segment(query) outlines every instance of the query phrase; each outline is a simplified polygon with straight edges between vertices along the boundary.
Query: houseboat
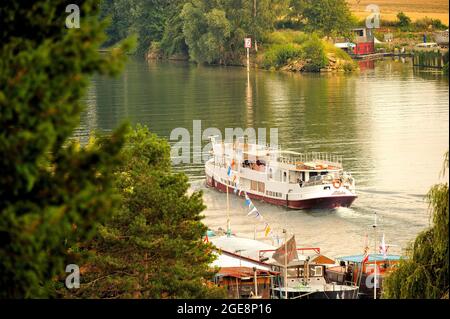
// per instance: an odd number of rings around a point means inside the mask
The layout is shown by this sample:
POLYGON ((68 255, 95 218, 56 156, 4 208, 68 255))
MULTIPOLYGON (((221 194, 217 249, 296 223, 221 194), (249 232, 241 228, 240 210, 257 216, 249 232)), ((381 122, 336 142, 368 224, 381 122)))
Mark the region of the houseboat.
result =
POLYGON ((335 259, 340 262, 340 266, 329 267, 326 271, 326 278, 328 283, 351 284, 359 286, 359 298, 374 298, 374 281, 375 273, 377 278, 376 292, 376 296, 378 299, 381 295, 383 284, 383 277, 397 267, 402 257, 398 255, 369 254, 366 262, 365 257, 363 254, 357 255, 341 257, 335 259))
POLYGON ((288 299, 353 299, 358 297, 358 287, 350 283, 346 284, 328 283, 325 278, 327 265, 334 264, 334 261, 320 254, 320 248, 296 248, 297 256, 286 265, 280 264, 274 257, 277 247, 260 241, 229 235, 210 237, 210 241, 217 249, 218 258, 213 262, 213 266, 220 267, 215 279, 216 284, 226 287, 230 298, 263 298, 282 299, 286 298, 286 290, 288 299), (287 267, 287 276, 284 275, 287 267))
POLYGON ((213 187, 223 192, 233 192, 239 195, 264 201, 268 203, 295 209, 303 209, 349 207, 357 197, 355 189, 355 181, 351 174, 343 170, 341 156, 325 153, 300 153, 289 151, 283 151, 278 148, 257 144, 250 144, 243 141, 237 141, 229 143, 216 142, 215 137, 211 137, 212 145, 211 158, 205 163, 206 182, 207 186, 213 187))

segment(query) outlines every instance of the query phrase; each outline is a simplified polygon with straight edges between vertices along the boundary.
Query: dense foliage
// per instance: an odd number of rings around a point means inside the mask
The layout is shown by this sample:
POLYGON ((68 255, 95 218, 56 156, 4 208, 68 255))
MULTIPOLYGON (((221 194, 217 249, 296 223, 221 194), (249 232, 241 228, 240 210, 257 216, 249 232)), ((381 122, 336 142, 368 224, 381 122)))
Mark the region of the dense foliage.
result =
POLYGON ((244 54, 243 41, 244 37, 251 37, 259 43, 264 42, 266 36, 280 19, 289 20, 288 25, 294 25, 306 32, 315 32, 324 36, 348 35, 350 27, 355 23, 351 15, 345 0, 189 0, 165 1, 161 0, 102 0, 102 17, 110 17, 113 23, 107 30, 109 38, 105 45, 110 46, 129 35, 134 33, 138 34, 138 54, 144 54, 151 48, 159 48, 161 54, 168 57, 178 54, 186 56, 199 63, 208 63, 231 64, 239 63, 244 54))
POLYGON ((148 51, 152 42, 161 40, 166 29, 166 26, 170 26, 171 19, 180 13, 180 5, 187 0, 173 0, 169 1, 165 0, 101 0, 101 18, 107 17, 111 22, 106 31, 108 39, 103 46, 110 46, 132 34, 136 34, 138 39, 137 54, 142 55, 148 51))
POLYGON ((123 63, 122 53, 128 46, 112 51, 110 55, 100 55, 97 50, 105 39, 103 31, 104 26, 97 17, 97 0, 79 1, 81 28, 66 29, 66 1, 41 1, 37 2, 4 1, 0 7, 0 15, 2 19, 0 61, 0 171, 0 298, 46 297, 51 295, 51 279, 64 273, 67 262, 67 250, 74 242, 91 238, 96 228, 96 222, 105 220, 115 202, 112 197, 112 170, 119 161, 119 155, 123 140, 124 130, 120 129, 109 138, 101 138, 89 148, 80 148, 68 140, 77 124, 84 105, 82 99, 89 84, 89 76, 95 73, 116 74, 123 63))
POLYGON ((199 63, 217 63, 222 64, 239 63, 241 55, 245 52, 243 42, 245 37, 250 37, 257 40, 262 38, 267 32, 272 30, 277 11, 275 10, 278 1, 274 0, 259 0, 256 2, 244 0, 191 0, 184 5, 181 15, 183 22, 183 33, 188 46, 191 59, 199 63))
MULTIPOLYGON (((418 235, 413 244, 411 245, 407 259, 401 262, 399 267, 387 277, 383 283, 383 292, 385 298, 448 298, 449 293, 449 194, 448 183, 441 183, 433 186, 427 194, 427 199, 430 205, 431 216, 432 220, 432 226, 418 235)), ((448 167, 448 151, 445 157, 444 172, 448 167)))
POLYGON ((292 66, 291 70, 313 72, 317 72, 329 65, 329 57, 335 60, 339 60, 339 65, 335 68, 347 72, 351 72, 357 69, 356 64, 347 53, 336 47, 332 43, 322 40, 315 34, 310 34, 299 31, 289 30, 271 32, 267 37, 262 62, 263 67, 269 69, 275 69, 284 68, 292 66))
POLYGON ((223 297, 222 290, 208 286, 205 281, 214 275, 209 266, 214 257, 211 252, 211 245, 203 243, 202 236, 207 229, 201 222, 201 212, 204 208, 201 191, 187 195, 189 184, 185 174, 171 172, 170 147, 166 141, 158 138, 142 126, 127 136, 127 141, 123 153, 124 162, 116 172, 116 185, 121 197, 121 204, 114 212, 113 217, 100 227, 98 235, 84 247, 92 254, 85 268, 82 278, 81 288, 75 292, 75 296, 95 298, 190 298, 223 297))

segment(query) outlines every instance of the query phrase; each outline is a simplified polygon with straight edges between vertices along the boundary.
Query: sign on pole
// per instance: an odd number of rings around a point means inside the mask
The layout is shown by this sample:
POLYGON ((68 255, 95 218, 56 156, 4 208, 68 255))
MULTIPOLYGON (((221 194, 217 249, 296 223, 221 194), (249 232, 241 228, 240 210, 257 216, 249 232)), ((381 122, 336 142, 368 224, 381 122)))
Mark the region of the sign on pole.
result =
POLYGON ((249 49, 250 48, 251 48, 252 43, 251 38, 245 38, 245 48, 249 49))
POLYGON ((250 47, 251 49, 252 42, 251 44, 252 40, 251 38, 244 38, 244 42, 247 53, 247 72, 249 72, 250 68, 249 51, 250 47))

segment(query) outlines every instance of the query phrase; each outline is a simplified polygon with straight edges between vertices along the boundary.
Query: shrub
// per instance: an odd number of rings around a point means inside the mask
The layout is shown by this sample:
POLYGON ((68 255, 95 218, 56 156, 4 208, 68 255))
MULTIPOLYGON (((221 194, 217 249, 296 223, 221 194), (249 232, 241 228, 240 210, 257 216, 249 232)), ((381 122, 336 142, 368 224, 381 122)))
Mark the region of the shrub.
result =
POLYGON ((265 53, 263 63, 264 68, 270 69, 272 67, 278 68, 286 64, 291 60, 295 58, 301 57, 303 52, 301 47, 296 44, 289 43, 285 44, 275 44, 270 47, 265 53))
POLYGON ((349 73, 355 71, 357 68, 357 66, 355 62, 351 61, 347 61, 343 64, 343 68, 344 72, 349 73))
POLYGON ((305 42, 303 46, 302 45, 303 51, 303 56, 305 60, 309 60, 308 64, 305 66, 305 70, 315 72, 320 71, 321 68, 325 67, 328 63, 328 59, 327 59, 323 43, 317 36, 313 34, 311 38, 305 42))
POLYGON ((301 44, 305 42, 308 38, 309 36, 303 32, 291 30, 284 30, 280 31, 276 31, 271 33, 267 35, 266 42, 270 44, 283 44, 292 43, 301 44))
POLYGON ((443 30, 447 28, 447 26, 440 21, 442 20, 437 19, 433 19, 428 17, 424 17, 424 18, 416 20, 416 22, 414 24, 416 30, 423 30, 427 29, 431 26, 434 29, 439 30, 443 30))
POLYGON ((324 45, 324 49, 326 53, 332 53, 338 58, 342 60, 348 61, 352 61, 352 58, 343 50, 337 47, 332 43, 328 42, 324 42, 323 45, 324 45))

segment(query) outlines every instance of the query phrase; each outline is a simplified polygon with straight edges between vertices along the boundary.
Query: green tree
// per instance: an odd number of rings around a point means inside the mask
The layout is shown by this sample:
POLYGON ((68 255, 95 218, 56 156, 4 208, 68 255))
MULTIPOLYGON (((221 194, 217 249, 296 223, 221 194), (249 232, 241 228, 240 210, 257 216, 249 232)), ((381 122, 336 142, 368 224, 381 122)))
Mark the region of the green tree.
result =
POLYGON ((267 32, 272 30, 277 14, 280 0, 259 0, 255 2, 244 0, 190 0, 183 7, 181 15, 183 22, 183 33, 189 49, 189 53, 193 61, 200 63, 216 63, 227 64, 240 63, 240 59, 244 53, 243 42, 245 37, 249 36, 255 39, 262 39, 267 32))
POLYGON ((345 0, 291 0, 290 16, 298 20, 303 21, 306 30, 312 32, 319 32, 326 36, 348 36, 350 29, 355 23, 347 3, 345 0))
POLYGON ((403 30, 407 30, 410 28, 411 24, 411 19, 402 12, 399 12, 397 15, 398 22, 397 23, 398 27, 399 27, 403 30))
POLYGON ((201 191, 187 194, 189 186, 186 174, 171 172, 170 145, 164 140, 158 138, 143 127, 139 127, 128 135, 126 145, 123 152, 124 163, 116 172, 116 184, 121 196, 122 204, 115 212, 112 219, 102 225, 96 238, 85 246, 94 253, 82 277, 81 288, 74 293, 79 297, 120 298, 190 298, 223 297, 223 292, 220 288, 208 287, 206 279, 212 278, 214 273, 209 266, 215 257, 211 251, 212 245, 203 243, 202 236, 207 229, 201 222, 201 212, 204 208, 201 191))
MULTIPOLYGON (((449 298, 449 204, 449 194, 448 183, 442 183, 433 186, 428 193, 426 198, 429 203, 432 221, 432 226, 419 234, 409 249, 408 258, 402 261, 399 267, 386 278, 383 283, 383 293, 385 298, 422 298, 449 298)), ((445 156, 443 175, 448 167, 448 151, 445 156)))
POLYGON ((89 77, 95 73, 116 74, 123 64, 123 51, 129 49, 129 42, 105 56, 97 52, 105 37, 103 31, 105 25, 99 21, 97 1, 89 0, 79 2, 81 28, 68 29, 65 25, 67 1, 42 1, 21 3, 6 0, 0 7, 0 15, 2 19, 0 61, 0 176, 0 298, 46 297, 51 295, 52 278, 65 272, 65 265, 70 262, 66 254, 73 242, 91 238, 96 229, 96 223, 105 219, 113 207, 111 170, 119 161, 119 154, 123 142, 124 128, 120 129, 109 138, 101 138, 89 148, 79 148, 76 143, 68 141, 79 121, 79 116, 84 107, 82 99, 89 84, 89 77))
POLYGON ((175 54, 180 54, 184 56, 188 56, 188 49, 183 32, 183 20, 181 16, 181 12, 183 7, 187 0, 178 0, 175 6, 175 3, 172 10, 172 15, 168 17, 164 29, 163 35, 161 41, 161 48, 162 52, 165 56, 169 57, 175 54))
POLYGON ((122 40, 126 39, 130 34, 130 28, 133 22, 132 17, 130 13, 130 2, 126 0, 101 0, 100 3, 100 13, 99 15, 101 19, 109 18, 109 25, 105 28, 105 32, 108 36, 106 40, 102 45, 104 47, 108 47, 114 45, 122 40))
POLYGON ((186 0, 173 0, 169 1, 165 0, 101 0, 101 17, 110 19, 111 23, 107 29, 108 39, 103 46, 110 46, 120 41, 133 34, 137 36, 137 44, 136 54, 143 55, 147 52, 154 41, 159 42, 162 38, 168 19, 175 14, 179 14, 181 9, 179 4, 186 0))

